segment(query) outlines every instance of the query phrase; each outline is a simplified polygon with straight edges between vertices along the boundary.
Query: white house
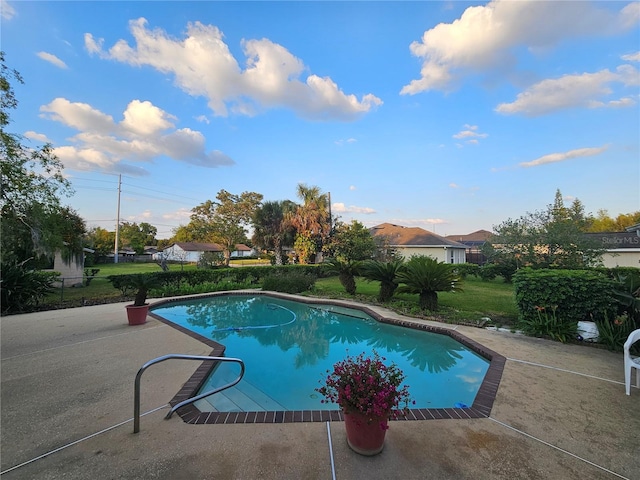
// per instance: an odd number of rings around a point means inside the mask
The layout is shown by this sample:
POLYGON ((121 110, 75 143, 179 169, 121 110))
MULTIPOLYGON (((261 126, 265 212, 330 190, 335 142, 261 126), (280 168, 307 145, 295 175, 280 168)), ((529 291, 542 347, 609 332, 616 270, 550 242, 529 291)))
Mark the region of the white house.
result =
POLYGON ((396 250, 397 253, 407 259, 411 257, 420 255, 429 256, 441 262, 456 264, 466 263, 466 251, 467 247, 463 244, 446 238, 418 227, 407 227, 386 223, 370 228, 371 234, 375 237, 384 237, 388 245, 396 250))
MULTIPOLYGON (((177 242, 164 249, 162 252, 154 254, 154 259, 159 259, 164 258, 169 261, 177 261, 189 263, 197 263, 201 255, 206 252, 223 253, 223 248, 220 244, 212 243, 182 242, 177 242)), ((251 248, 243 244, 236 244, 236 249, 231 254, 231 258, 236 258, 250 256, 253 252, 251 248)))

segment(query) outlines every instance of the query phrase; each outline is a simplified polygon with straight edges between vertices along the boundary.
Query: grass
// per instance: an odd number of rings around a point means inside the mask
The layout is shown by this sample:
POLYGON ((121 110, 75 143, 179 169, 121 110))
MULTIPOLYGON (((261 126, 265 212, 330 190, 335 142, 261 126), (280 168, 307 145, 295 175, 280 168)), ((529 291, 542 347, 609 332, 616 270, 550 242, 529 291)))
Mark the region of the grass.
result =
MULTIPOLYGON (((155 263, 140 263, 127 262, 123 263, 100 264, 85 268, 89 270, 100 269, 88 286, 76 288, 72 287, 66 287, 62 289, 56 289, 43 300, 42 304, 52 308, 62 308, 119 301, 123 300, 120 291, 113 286, 107 277, 111 275, 153 272, 158 272, 162 269, 155 263)), ((182 266, 178 264, 170 264, 170 270, 196 270, 196 265, 186 264, 182 266)))
MULTIPOLYGON (((505 284, 501 279, 485 281, 469 276, 463 283, 463 291, 454 293, 446 292, 438 292, 439 308, 438 312, 423 315, 418 306, 418 295, 404 294, 396 294, 390 302, 384 306, 403 314, 430 318, 449 323, 463 323, 480 324, 483 318, 489 317, 494 325, 515 325, 518 315, 512 284, 505 284)), ((335 298, 349 298, 368 303, 380 304, 376 299, 379 288, 379 282, 368 282, 362 279, 356 279, 356 294, 353 298, 345 292, 336 276, 318 280, 313 294, 335 298)))
MULTIPOLYGON (((506 284, 500 279, 484 281, 470 275, 463 283, 463 291, 455 293, 438 292, 439 311, 435 313, 423 314, 418 307, 418 295, 398 294, 388 303, 383 306, 405 315, 427 318, 449 323, 458 323, 481 324, 483 318, 489 317, 495 326, 515 325, 518 316, 512 284, 506 284)), ((120 291, 114 288, 106 277, 116 274, 128 274, 160 271, 160 267, 154 263, 121 263, 117 264, 100 264, 90 268, 101 269, 88 287, 57 289, 42 301, 48 308, 60 308, 123 301, 120 291)), ((355 298, 347 294, 337 277, 318 279, 311 295, 325 297, 351 299, 370 304, 379 304, 377 297, 379 289, 379 282, 368 282, 360 278, 356 278, 356 293, 355 298)), ((194 270, 197 266, 170 264, 170 270, 194 270)))

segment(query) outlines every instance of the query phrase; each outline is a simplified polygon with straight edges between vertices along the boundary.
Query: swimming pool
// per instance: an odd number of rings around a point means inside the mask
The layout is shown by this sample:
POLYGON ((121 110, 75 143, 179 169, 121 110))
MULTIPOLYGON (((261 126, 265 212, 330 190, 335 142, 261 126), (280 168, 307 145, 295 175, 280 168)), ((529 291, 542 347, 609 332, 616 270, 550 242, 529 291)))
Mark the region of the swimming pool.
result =
MULTIPOLYGON (((261 295, 217 295, 185 301, 172 301, 151 309, 154 316, 191 332, 196 336, 226 346, 225 355, 244 359, 246 366, 245 378, 236 387, 195 403, 199 412, 307 412, 337 409, 335 405, 321 403, 321 397, 315 390, 329 368, 348 353, 354 355, 375 350, 389 361, 394 361, 405 373, 416 411, 466 410, 464 417, 475 416, 474 407, 487 407, 485 392, 481 394, 483 406, 477 403, 479 389, 497 390, 495 371, 487 386, 486 376, 495 353, 467 339, 465 347, 454 332, 443 331, 445 335, 380 322, 367 312, 346 307, 335 302, 309 303, 294 301, 279 295, 261 295)), ((224 363, 201 386, 202 392, 225 383, 237 374, 224 363)), ((494 403, 492 396, 487 409, 494 403)))

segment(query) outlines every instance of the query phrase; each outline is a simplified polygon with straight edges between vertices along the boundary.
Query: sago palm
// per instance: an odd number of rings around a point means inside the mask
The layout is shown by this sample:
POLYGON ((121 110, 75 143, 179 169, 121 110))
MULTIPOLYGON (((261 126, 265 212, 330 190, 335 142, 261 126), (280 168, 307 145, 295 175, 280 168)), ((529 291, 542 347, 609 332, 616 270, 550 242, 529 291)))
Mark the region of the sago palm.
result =
POLYGON ((387 302, 392 298, 398 286, 397 275, 404 263, 403 259, 399 259, 386 262, 372 260, 364 262, 361 269, 361 275, 369 281, 380 281, 380 288, 378 298, 379 302, 387 302))
POLYGON ((331 258, 326 262, 329 272, 338 274, 339 280, 342 285, 348 294, 355 295, 356 291, 356 287, 355 276, 360 274, 360 270, 362 263, 361 261, 344 260, 335 258, 331 258))
POLYGON ((419 294, 419 307, 423 310, 437 311, 438 307, 438 299, 437 292, 441 291, 446 292, 461 291, 460 282, 460 278, 454 271, 453 265, 438 261, 430 257, 424 256, 414 256, 407 262, 402 270, 398 273, 397 278, 398 282, 402 284, 396 291, 406 293, 419 294))

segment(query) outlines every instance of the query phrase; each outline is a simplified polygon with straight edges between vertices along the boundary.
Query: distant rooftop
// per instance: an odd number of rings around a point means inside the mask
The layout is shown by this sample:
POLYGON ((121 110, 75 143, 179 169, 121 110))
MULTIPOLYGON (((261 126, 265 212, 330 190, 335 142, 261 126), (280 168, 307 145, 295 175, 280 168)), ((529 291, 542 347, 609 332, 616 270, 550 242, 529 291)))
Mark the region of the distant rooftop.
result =
POLYGON ((383 236, 387 238, 392 246, 447 246, 461 248, 466 246, 451 239, 446 238, 418 227, 406 227, 388 223, 384 223, 373 227, 370 230, 373 236, 383 236))

